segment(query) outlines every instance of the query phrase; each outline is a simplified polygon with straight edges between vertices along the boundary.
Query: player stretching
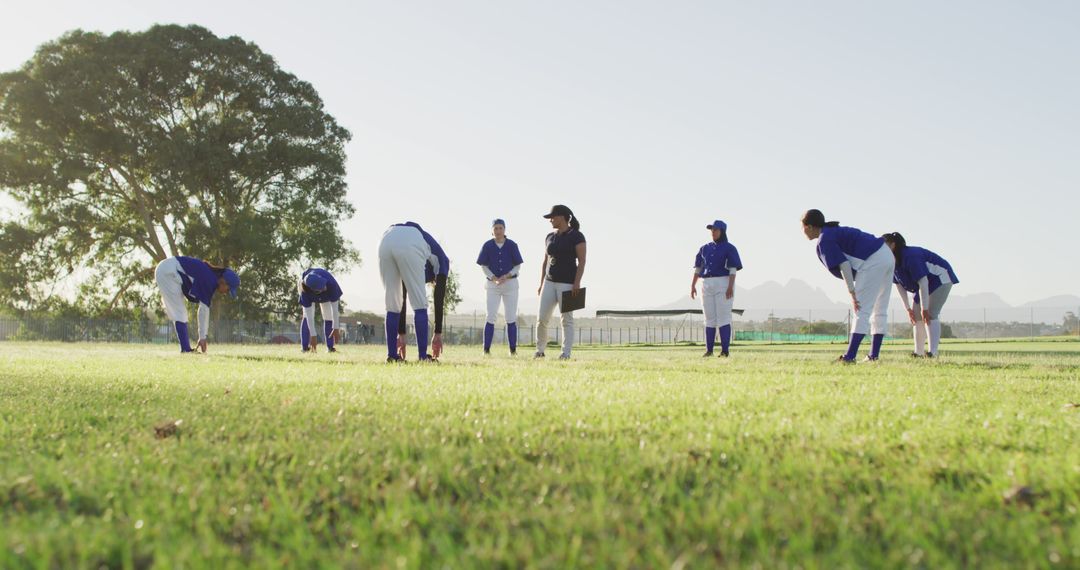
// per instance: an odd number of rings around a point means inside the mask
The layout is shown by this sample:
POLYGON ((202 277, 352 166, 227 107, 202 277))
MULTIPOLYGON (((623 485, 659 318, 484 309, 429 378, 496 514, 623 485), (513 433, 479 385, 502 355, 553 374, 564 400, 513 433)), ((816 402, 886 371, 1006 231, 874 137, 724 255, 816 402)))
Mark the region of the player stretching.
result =
POLYGON ((896 266, 893 280, 907 311, 914 330, 913 335, 915 346, 914 357, 933 357, 939 354, 939 346, 941 335, 940 313, 949 295, 952 285, 959 282, 950 264, 944 259, 935 253, 920 247, 908 246, 902 234, 894 232, 882 236, 886 243, 894 253, 896 266), (914 293, 914 305, 909 304, 908 292, 914 293), (929 338, 930 350, 926 352, 927 329, 929 329, 929 338))
POLYGON ((501 219, 495 219, 492 223, 493 238, 483 244, 476 263, 481 266, 487 280, 486 290, 487 298, 487 318, 484 331, 484 353, 489 355, 494 336, 496 321, 500 300, 504 307, 507 330, 507 338, 511 355, 516 354, 517 336, 517 326, 516 321, 519 292, 518 274, 523 261, 517 244, 505 236, 505 222, 501 219))
POLYGON ((188 313, 185 301, 198 302, 198 339, 197 346, 203 353, 207 353, 207 340, 211 300, 214 294, 229 292, 235 299, 240 281, 238 275, 230 269, 211 265, 207 262, 196 258, 180 256, 166 258, 157 265, 155 273, 155 280, 160 291, 164 307, 175 328, 179 340, 182 354, 193 352, 190 342, 188 327, 188 313))
POLYGON ((388 353, 387 362, 403 361, 405 357, 405 323, 403 315, 407 299, 414 310, 414 323, 420 361, 427 361, 440 356, 442 352, 442 327, 447 278, 449 271, 449 260, 436 240, 413 221, 391 226, 384 234, 378 249, 380 273, 384 284, 386 309, 386 333, 388 353), (435 321, 434 335, 431 341, 432 355, 428 355, 429 322, 427 308, 428 301, 425 283, 434 282, 435 321))
POLYGON ((875 361, 879 358, 881 346, 886 331, 889 296, 889 285, 892 280, 895 264, 894 257, 882 239, 852 227, 840 226, 838 222, 826 222, 822 212, 811 208, 802 218, 803 232, 809 240, 818 240, 817 253, 820 260, 833 275, 844 280, 851 298, 856 318, 852 327, 848 351, 838 359, 843 363, 854 363, 862 340, 869 331, 873 333, 872 346, 868 361, 875 361))
POLYGON ((299 302, 303 311, 301 326, 301 343, 303 352, 315 352, 318 342, 317 330, 314 326, 315 304, 319 304, 323 322, 323 328, 326 345, 329 352, 335 352, 335 341, 340 342, 340 299, 343 293, 334 276, 327 270, 320 268, 312 268, 303 272, 298 283, 299 302))
POLYGON ((728 241, 725 222, 717 220, 705 227, 711 231, 712 241, 701 247, 696 255, 690 296, 693 300, 697 294, 696 285, 699 279, 703 279, 702 300, 705 323, 706 352, 702 357, 712 357, 718 328, 721 342, 720 357, 728 357, 731 337, 732 312, 736 272, 743 269, 737 248, 728 241))

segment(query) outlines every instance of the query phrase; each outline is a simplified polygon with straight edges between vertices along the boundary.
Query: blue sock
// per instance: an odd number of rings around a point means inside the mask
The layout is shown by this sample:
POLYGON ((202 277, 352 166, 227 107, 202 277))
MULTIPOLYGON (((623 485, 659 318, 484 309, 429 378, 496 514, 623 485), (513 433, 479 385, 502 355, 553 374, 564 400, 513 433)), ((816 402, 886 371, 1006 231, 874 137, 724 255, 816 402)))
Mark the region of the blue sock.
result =
POLYGON ((324 331, 326 342, 326 346, 330 349, 334 349, 333 325, 333 321, 324 321, 324 331))
POLYGON ((879 356, 885 334, 873 334, 872 337, 872 344, 870 356, 875 359, 879 357, 879 356))
POLYGON ((300 336, 302 346, 302 350, 307 351, 310 345, 311 332, 306 318, 303 318, 301 323, 300 336))
POLYGON ((174 323, 182 353, 192 352, 189 335, 188 327, 187 323, 176 321, 174 323))
POLYGON ((707 352, 713 352, 714 347, 715 343, 715 338, 717 329, 714 327, 705 327, 705 334, 706 346, 707 352))
POLYGON ((853 333, 850 338, 848 350, 844 357, 847 360, 854 360, 856 357, 861 343, 866 334, 859 333, 853 333))
POLYGON ((397 338, 400 319, 400 313, 394 312, 387 312, 385 321, 386 339, 389 358, 397 358, 397 338))
POLYGON ((487 352, 489 351, 493 341, 494 333, 494 323, 486 323, 484 329, 484 351, 487 352))
POLYGON ((509 347, 511 351, 516 351, 517 341, 517 327, 516 323, 507 323, 507 334, 509 347))
POLYGON ((721 343, 721 352, 727 353, 729 350, 731 338, 731 325, 725 325, 719 328, 719 332, 721 343))
POLYGON ((419 357, 422 360, 428 357, 427 353, 429 338, 428 339, 429 329, 428 313, 426 309, 420 309, 415 311, 414 320, 415 333, 417 338, 417 342, 419 357))

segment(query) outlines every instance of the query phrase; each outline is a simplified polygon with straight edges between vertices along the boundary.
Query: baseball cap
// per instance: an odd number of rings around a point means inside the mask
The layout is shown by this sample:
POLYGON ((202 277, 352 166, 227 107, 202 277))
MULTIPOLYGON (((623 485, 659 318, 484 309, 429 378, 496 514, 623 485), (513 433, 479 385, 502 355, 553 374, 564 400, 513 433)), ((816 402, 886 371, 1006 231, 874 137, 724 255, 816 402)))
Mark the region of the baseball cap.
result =
POLYGON ((506 224, 504 220, 500 218, 497 218, 492 221, 492 227, 499 225, 506 226, 506 224))
POLYGON ((561 216, 569 218, 573 215, 572 211, 567 206, 563 205, 556 205, 551 208, 551 212, 543 216, 545 218, 551 218, 557 216, 561 216))
POLYGON ((237 298, 237 291, 240 284, 240 277, 232 270, 227 268, 223 271, 222 275, 229 287, 230 297, 237 298))
POLYGON ((327 280, 323 277, 313 272, 304 277, 304 283, 306 286, 314 291, 320 292, 326 289, 327 284, 327 280))
POLYGON ((727 228, 727 224, 721 220, 717 219, 710 224, 706 226, 706 229, 712 230, 713 229, 718 229, 725 232, 727 228))

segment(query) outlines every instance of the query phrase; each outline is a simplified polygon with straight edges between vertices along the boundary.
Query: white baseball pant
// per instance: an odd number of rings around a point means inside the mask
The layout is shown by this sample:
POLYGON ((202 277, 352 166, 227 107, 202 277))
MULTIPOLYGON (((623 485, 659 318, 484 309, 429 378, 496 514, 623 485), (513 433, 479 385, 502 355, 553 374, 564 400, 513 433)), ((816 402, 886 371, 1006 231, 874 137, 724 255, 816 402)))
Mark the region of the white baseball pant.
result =
POLYGON ((402 310, 402 283, 404 282, 410 305, 414 310, 427 309, 428 303, 425 279, 425 266, 431 250, 419 230, 408 226, 392 226, 384 234, 378 250, 380 275, 384 284, 386 311, 397 313, 402 310))
POLYGON ((487 300, 487 309, 486 322, 492 324, 496 322, 500 301, 504 308, 505 322, 509 324, 516 322, 517 310, 519 295, 519 279, 515 278, 500 284, 488 281, 486 286, 487 300))
MULTIPOLYGON (((183 293, 181 274, 183 270, 179 260, 174 257, 170 257, 160 262, 155 269, 155 280, 161 294, 163 306, 170 320, 187 324, 188 320, 187 299, 183 293)), ((197 314, 199 339, 203 340, 207 338, 209 322, 209 307, 202 303, 199 303, 197 314)))
POLYGON ((855 296, 860 306, 852 326, 852 334, 887 334, 888 305, 891 292, 890 288, 895 268, 895 257, 887 245, 883 246, 859 265, 855 278, 855 296))
MULTIPOLYGON (((320 311, 323 321, 332 321, 334 330, 339 329, 339 301, 319 303, 320 311)), ((321 335, 323 328, 321 325, 316 328, 314 319, 315 309, 315 302, 311 305, 303 308, 304 318, 309 322, 309 328, 314 335, 317 330, 321 335)))
POLYGON ((940 313, 948 297, 952 287, 952 283, 942 283, 934 292, 929 295, 930 300, 928 309, 932 321, 927 326, 923 318, 921 301, 913 304, 912 309, 915 316, 914 334, 915 348, 915 353, 919 355, 924 354, 927 337, 927 328, 929 328, 930 353, 937 356, 941 335, 940 313))
POLYGON ((702 293, 701 297, 706 327, 711 328, 723 327, 732 324, 733 297, 729 299, 725 297, 730 279, 730 275, 721 277, 709 277, 703 279, 702 293))

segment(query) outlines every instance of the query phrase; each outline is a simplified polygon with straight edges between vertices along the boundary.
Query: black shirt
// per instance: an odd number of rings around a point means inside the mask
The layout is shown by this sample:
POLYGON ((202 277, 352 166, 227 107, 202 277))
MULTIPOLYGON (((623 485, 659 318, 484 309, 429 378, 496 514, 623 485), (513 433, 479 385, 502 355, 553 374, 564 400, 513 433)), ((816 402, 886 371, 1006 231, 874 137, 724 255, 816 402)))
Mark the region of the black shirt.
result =
POLYGON ((570 229, 564 233, 552 232, 546 238, 546 252, 548 256, 548 264, 546 279, 559 283, 573 284, 576 276, 577 261, 576 246, 586 241, 584 235, 578 230, 570 229))

